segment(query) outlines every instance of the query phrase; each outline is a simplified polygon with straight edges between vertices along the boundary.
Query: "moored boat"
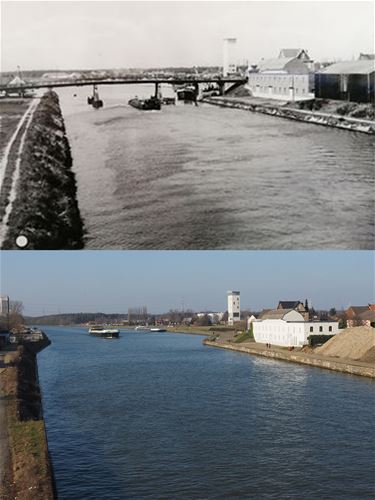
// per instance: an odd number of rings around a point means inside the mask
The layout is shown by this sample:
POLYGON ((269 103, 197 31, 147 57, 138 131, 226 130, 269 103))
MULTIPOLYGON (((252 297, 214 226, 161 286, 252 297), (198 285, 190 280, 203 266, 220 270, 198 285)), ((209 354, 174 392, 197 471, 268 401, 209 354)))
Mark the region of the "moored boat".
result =
POLYGON ((145 110, 160 110, 161 108, 161 101, 158 97, 153 96, 148 99, 140 99, 137 97, 133 98, 128 101, 128 104, 138 109, 145 110))
POLYGON ((186 86, 179 87, 176 89, 177 99, 180 101, 191 102, 195 102, 196 100, 196 91, 194 87, 195 86, 188 85, 186 86))
POLYGON ((118 338, 119 336, 119 331, 118 329, 114 329, 106 328, 102 326, 94 326, 89 329, 90 336, 91 335, 107 338, 118 338))
POLYGON ((161 328, 150 328, 150 331, 153 332, 165 332, 168 330, 161 328))

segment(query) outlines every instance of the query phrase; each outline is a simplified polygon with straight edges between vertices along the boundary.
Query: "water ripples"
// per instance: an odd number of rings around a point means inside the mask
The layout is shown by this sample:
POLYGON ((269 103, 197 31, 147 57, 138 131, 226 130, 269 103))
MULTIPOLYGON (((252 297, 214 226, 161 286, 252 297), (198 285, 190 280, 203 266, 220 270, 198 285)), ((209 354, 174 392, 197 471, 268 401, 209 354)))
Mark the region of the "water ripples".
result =
POLYGON ((123 104, 131 94, 142 95, 142 89, 111 89, 103 89, 103 99, 111 105, 98 112, 87 107, 82 96, 73 102, 67 90, 61 92, 61 103, 71 144, 78 185, 79 205, 85 221, 88 248, 165 249, 370 249, 375 248, 374 150, 373 138, 362 134, 325 128, 242 111, 205 106, 165 106, 161 112, 143 113, 123 104), (117 102, 123 105, 111 108, 117 102))

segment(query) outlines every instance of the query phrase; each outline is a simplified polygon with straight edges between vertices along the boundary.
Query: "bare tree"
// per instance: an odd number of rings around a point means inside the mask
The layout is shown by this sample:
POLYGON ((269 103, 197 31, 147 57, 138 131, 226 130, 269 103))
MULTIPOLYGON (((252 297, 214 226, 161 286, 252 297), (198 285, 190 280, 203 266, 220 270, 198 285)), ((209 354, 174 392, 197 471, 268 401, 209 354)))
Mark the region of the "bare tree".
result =
POLYGON ((24 318, 22 314, 23 312, 24 307, 22 302, 20 301, 10 301, 9 308, 8 323, 7 327, 8 325, 9 330, 18 326, 24 324, 24 318))

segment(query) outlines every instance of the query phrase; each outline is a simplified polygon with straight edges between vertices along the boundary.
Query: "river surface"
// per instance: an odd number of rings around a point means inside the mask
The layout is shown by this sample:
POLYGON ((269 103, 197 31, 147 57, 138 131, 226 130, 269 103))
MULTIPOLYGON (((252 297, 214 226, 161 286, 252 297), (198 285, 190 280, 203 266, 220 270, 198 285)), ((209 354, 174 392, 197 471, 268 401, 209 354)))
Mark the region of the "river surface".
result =
POLYGON ((119 340, 90 337, 84 329, 44 327, 53 344, 38 355, 39 372, 48 437, 60 500, 207 499, 360 499, 374 498, 374 383, 368 379, 202 346, 202 337, 183 334, 122 332, 119 340))
MULTIPOLYGON (((146 85, 126 85, 119 87, 100 87, 100 96, 104 101, 104 109, 95 110, 85 102, 91 88, 67 89, 59 91, 62 109, 72 150, 78 186, 79 204, 87 232, 86 247, 99 249, 375 249, 374 145, 373 136, 301 123, 254 113, 205 105, 164 106, 161 111, 142 112, 127 105, 128 99, 137 95, 147 97, 153 93, 153 87, 146 85)), ((172 89, 164 86, 163 95, 172 95, 172 89)))

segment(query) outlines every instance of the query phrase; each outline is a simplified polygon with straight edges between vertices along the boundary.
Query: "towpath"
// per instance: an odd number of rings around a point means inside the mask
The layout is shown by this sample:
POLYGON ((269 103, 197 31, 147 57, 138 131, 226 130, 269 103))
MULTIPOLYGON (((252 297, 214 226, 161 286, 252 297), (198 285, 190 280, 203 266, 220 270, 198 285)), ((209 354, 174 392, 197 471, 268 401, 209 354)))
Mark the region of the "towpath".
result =
POLYGON ((5 239, 7 231, 7 226, 12 207, 16 197, 17 189, 17 185, 20 173, 21 156, 23 151, 26 136, 29 128, 36 108, 39 101, 38 99, 33 99, 30 105, 21 119, 4 152, 4 155, 1 161, 0 168, 0 193, 4 180, 6 171, 8 167, 9 158, 12 147, 21 132, 22 133, 15 161, 15 166, 12 177, 10 190, 8 196, 8 202, 6 207, 4 216, 0 223, 0 248, 1 248, 5 239), (22 132, 20 131, 25 123, 25 126, 22 132))

